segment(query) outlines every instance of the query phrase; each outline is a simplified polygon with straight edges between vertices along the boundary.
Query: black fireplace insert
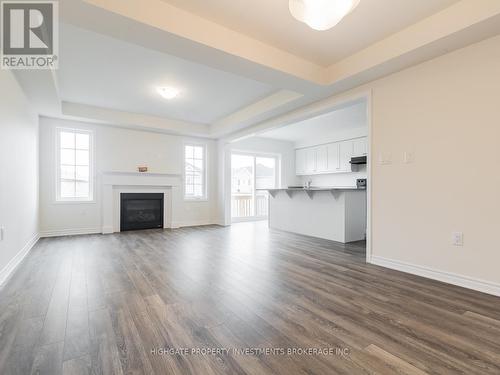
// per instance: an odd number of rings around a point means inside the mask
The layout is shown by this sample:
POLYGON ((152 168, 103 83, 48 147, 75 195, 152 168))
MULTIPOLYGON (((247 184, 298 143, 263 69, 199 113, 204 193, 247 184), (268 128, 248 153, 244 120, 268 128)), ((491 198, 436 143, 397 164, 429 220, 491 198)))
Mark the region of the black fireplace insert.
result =
POLYGON ((120 230, 123 231, 145 229, 163 228, 164 208, 164 193, 121 193, 121 205, 120 226, 120 230))

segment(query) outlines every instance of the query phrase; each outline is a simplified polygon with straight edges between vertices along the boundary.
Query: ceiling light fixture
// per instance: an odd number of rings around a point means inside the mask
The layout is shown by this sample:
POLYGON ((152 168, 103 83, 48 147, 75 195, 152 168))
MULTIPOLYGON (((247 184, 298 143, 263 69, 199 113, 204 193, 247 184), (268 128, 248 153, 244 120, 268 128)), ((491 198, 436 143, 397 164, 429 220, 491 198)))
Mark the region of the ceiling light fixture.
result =
POLYGON ((159 87, 157 88, 157 92, 164 98, 168 100, 175 98, 179 94, 179 90, 177 88, 169 86, 165 86, 167 87, 159 87))
POLYGON ((294 18, 306 24, 313 29, 323 31, 331 28, 336 25, 359 4, 360 0, 289 0, 289 9, 294 18))

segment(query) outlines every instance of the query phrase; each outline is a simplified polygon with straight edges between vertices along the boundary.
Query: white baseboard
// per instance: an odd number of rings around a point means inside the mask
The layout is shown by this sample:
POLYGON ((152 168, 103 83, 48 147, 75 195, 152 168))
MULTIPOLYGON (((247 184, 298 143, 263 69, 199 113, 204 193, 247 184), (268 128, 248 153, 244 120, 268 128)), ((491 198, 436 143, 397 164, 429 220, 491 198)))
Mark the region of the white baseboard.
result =
POLYGON ((176 228, 189 227, 198 226, 213 225, 214 223, 213 221, 209 220, 193 220, 195 221, 181 222, 173 222, 172 224, 172 228, 176 228))
POLYGON ((56 237, 74 235, 78 235, 91 234, 102 233, 102 229, 97 227, 93 228, 81 228, 71 229, 55 230, 41 231, 39 236, 43 238, 48 237, 56 237))
POLYGON ((431 279, 466 288, 478 291, 497 296, 500 296, 500 284, 474 278, 431 268, 404 262, 394 260, 372 255, 371 259, 369 263, 388 268, 420 276, 431 279))
POLYGON ((38 241, 40 237, 37 232, 25 245, 9 262, 0 272, 0 286, 5 283, 16 268, 23 260, 30 251, 38 241))
POLYGON ((104 234, 110 234, 115 233, 114 227, 110 226, 104 226, 103 228, 102 226, 101 233, 104 234))

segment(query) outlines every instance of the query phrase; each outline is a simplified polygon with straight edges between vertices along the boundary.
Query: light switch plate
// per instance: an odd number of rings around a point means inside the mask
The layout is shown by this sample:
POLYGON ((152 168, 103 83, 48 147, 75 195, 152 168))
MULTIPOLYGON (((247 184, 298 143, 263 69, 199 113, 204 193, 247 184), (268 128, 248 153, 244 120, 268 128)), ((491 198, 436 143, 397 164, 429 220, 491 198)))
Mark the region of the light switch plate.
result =
POLYGON ((392 155, 389 153, 380 153, 379 156, 378 160, 380 165, 384 165, 391 164, 392 162, 392 155))
POLYGON ((455 246, 463 246, 463 232, 453 232, 452 235, 452 244, 455 246))
POLYGON ((3 241, 4 237, 5 228, 2 225, 0 228, 0 241, 3 241))
POLYGON ((414 162, 415 157, 414 152, 411 152, 407 151, 403 153, 403 162, 406 164, 410 164, 414 162))

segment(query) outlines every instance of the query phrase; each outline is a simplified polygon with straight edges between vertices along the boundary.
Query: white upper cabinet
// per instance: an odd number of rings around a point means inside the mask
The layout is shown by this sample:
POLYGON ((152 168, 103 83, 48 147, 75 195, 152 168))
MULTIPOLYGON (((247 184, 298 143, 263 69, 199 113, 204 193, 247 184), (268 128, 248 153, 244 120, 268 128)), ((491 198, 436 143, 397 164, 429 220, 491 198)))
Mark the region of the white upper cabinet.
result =
POLYGON ((349 140, 345 141, 339 142, 339 149, 340 167, 340 171, 343 172, 349 172, 351 171, 351 167, 350 160, 352 156, 353 152, 353 142, 352 140, 349 140))
POLYGON ((368 146, 367 139, 368 138, 364 137, 362 138, 358 138, 353 140, 353 156, 366 156, 368 152, 368 146))
POLYGON ((363 156, 367 155, 367 137, 346 140, 323 145, 310 147, 296 150, 296 175, 308 175, 332 173, 344 173, 352 171, 350 161, 353 156, 363 156))
POLYGON ((306 149, 297 149, 296 152, 296 174, 298 175, 302 175, 306 174, 306 149))
POLYGON ((328 173, 332 173, 336 172, 340 170, 339 146, 339 144, 337 143, 332 143, 327 145, 327 157, 328 173))
POLYGON ((326 144, 315 148, 316 150, 316 171, 319 173, 323 173, 328 171, 328 153, 326 144))
POLYGON ((307 148, 305 149, 306 155, 306 174, 316 173, 316 148, 307 148))

